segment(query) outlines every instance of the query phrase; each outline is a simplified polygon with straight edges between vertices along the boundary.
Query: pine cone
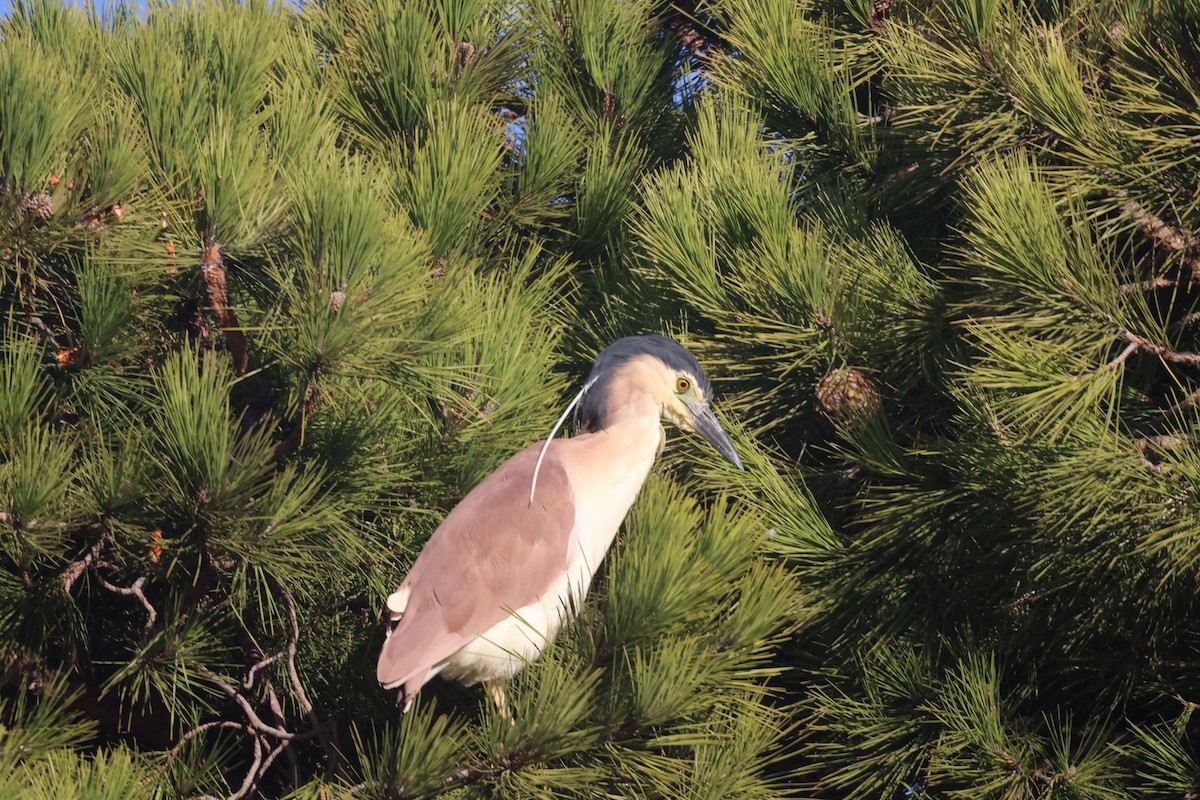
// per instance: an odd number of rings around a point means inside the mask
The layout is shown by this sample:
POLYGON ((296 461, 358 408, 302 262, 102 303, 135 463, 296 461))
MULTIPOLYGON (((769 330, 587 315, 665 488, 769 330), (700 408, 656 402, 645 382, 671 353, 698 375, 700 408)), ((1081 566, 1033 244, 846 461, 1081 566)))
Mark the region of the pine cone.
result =
POLYGON ((850 368, 840 368, 831 371, 821 379, 816 388, 816 396, 820 407, 827 417, 835 422, 848 423, 866 420, 876 415, 881 407, 881 396, 875 383, 861 370, 850 368))
POLYGON ((43 220, 48 219, 54 212, 55 208, 54 201, 51 195, 44 193, 36 193, 31 195, 29 194, 24 195, 19 206, 19 211, 22 217, 31 213, 43 220))

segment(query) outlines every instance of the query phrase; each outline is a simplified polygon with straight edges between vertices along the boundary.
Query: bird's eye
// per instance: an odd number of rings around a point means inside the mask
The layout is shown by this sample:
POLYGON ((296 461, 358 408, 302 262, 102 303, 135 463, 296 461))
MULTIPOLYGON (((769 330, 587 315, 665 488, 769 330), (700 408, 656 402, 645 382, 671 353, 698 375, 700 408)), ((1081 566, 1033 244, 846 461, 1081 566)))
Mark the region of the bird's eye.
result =
POLYGON ((676 391, 681 394, 686 393, 691 387, 691 381, 684 377, 678 377, 676 383, 676 391))

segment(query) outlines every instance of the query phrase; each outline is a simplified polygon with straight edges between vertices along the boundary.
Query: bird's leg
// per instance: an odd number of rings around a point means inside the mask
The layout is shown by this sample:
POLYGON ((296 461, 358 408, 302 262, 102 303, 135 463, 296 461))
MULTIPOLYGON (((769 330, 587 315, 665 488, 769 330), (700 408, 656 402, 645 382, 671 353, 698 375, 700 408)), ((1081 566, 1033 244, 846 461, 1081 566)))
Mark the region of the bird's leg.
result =
POLYGON ((504 687, 503 679, 485 680, 485 684, 490 695, 497 708, 499 715, 511 725, 516 724, 508 707, 504 687))

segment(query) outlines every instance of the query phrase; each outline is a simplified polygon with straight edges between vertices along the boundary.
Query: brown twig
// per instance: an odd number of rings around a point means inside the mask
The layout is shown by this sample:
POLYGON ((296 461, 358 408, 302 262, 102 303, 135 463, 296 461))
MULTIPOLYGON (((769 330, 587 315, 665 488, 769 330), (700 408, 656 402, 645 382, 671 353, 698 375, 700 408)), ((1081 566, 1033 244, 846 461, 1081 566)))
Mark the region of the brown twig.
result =
POLYGON ((306 387, 300 410, 287 435, 276 447, 274 453, 274 459, 279 460, 290 454, 301 444, 308 420, 316 411, 322 399, 320 391, 316 388, 314 382, 310 380, 306 387))
POLYGON ((260 777, 263 763, 263 741, 261 736, 255 735, 253 739, 254 749, 254 758, 250 768, 247 772, 239 789, 228 797, 227 800, 240 800, 253 791, 260 777))
POLYGON ((1159 277, 1129 284, 1123 284, 1118 287, 1119 293, 1124 296, 1132 295, 1136 293, 1152 291, 1162 288, 1171 287, 1177 285, 1174 279, 1161 276, 1159 277))
POLYGON ((240 376, 248 373, 250 363, 246 337, 244 333, 239 327, 236 315, 229 304, 228 271, 220 245, 214 242, 208 245, 202 253, 200 260, 200 265, 210 307, 224 334, 227 347, 233 359, 235 372, 240 376))
POLYGON ((1177 351, 1151 341, 1144 337, 1127 330, 1122 330, 1122 334, 1131 345, 1136 346, 1137 350, 1155 355, 1166 361, 1194 366, 1200 365, 1200 353, 1183 351, 1177 351))
MULTIPOLYGON (((243 723, 232 721, 223 720, 219 721, 212 721, 201 724, 184 734, 167 752, 166 758, 158 773, 159 777, 166 775, 172 763, 187 742, 204 732, 217 728, 228 728, 244 730, 248 733, 252 732, 250 728, 243 723)), ((138 785, 141 789, 153 779, 148 777, 138 785)))
MULTIPOLYGON (((267 681, 265 685, 269 706, 276 719, 279 724, 283 724, 285 720, 284 712, 276 691, 273 682, 267 681)), ((288 748, 287 751, 289 759, 289 763, 294 777, 298 777, 300 770, 300 764, 294 748, 288 748)), ((294 780, 293 785, 297 785, 294 780)))
POLYGON ((286 651, 282 650, 270 656, 264 658, 252 666, 248 672, 246 678, 243 682, 243 689, 248 690, 252 688, 254 683, 256 673, 262 669, 274 663, 286 655, 286 651))
POLYGON ((1033 769, 1028 768, 1017 760, 1002 747, 998 745, 994 745, 997 754, 1004 765, 1010 771, 1051 786, 1057 786, 1070 781, 1076 777, 1077 769, 1073 764, 1064 772, 1056 772, 1049 764, 1033 769))
POLYGON ((291 627, 291 633, 286 650, 286 666, 293 693, 313 728, 316 732, 329 759, 327 774, 335 773, 338 763, 338 751, 331 741, 319 719, 300 679, 296 663, 296 657, 300 633, 295 602, 289 590, 281 583, 276 583, 284 599, 291 627))
POLYGON ((1187 326, 1200 321, 1200 311, 1193 312, 1168 325, 1167 330, 1170 333, 1174 333, 1187 326))
POLYGON ((883 31, 886 26, 886 22, 894 4, 894 0, 875 0, 873 4, 872 13, 870 23, 870 28, 877 32, 883 31))
MULTIPOLYGON (((1143 233, 1152 239, 1161 247, 1167 250, 1183 254, 1183 263, 1191 271, 1193 280, 1200 283, 1200 240, 1189 230, 1182 226, 1172 226, 1133 199, 1127 199, 1119 205, 1120 212, 1133 221, 1143 233)), ((1113 193, 1118 197, 1127 197, 1128 191, 1123 190, 1113 193)))
POLYGON ((130 587, 120 587, 113 584, 97 573, 96 576, 102 587, 111 592, 125 596, 132 596, 138 599, 147 612, 147 620, 144 626, 144 632, 149 633, 152 629, 157 619, 158 614, 156 610, 144 594, 143 589, 147 580, 147 576, 139 576, 130 587))
MULTIPOLYGON (((64 594, 69 594, 74 584, 83 573, 91 566, 105 546, 104 539, 96 541, 82 559, 74 562, 60 573, 60 579, 64 594)), ((0 511, 0 521, 7 521, 6 516, 0 511)))
POLYGON ((196 669, 213 683, 241 708, 246 716, 250 726, 257 733, 270 736, 286 741, 299 741, 309 739, 316 735, 315 730, 300 734, 295 734, 285 729, 269 725, 262 720, 249 702, 243 695, 213 672, 203 665, 198 665, 196 669))
POLYGON ((701 59, 706 58, 711 50, 719 46, 719 44, 710 40, 708 36, 702 31, 694 21, 682 16, 676 16, 667 22, 665 27, 677 36, 680 41, 692 56, 701 59))
POLYGON ((1163 411, 1148 423, 1145 427, 1151 428, 1164 422, 1174 415, 1194 407, 1200 400, 1200 387, 1191 392, 1178 402, 1163 411))
POLYGON ((228 280, 228 267, 220 243, 212 242, 201 252, 200 265, 205 285, 208 303, 223 333, 227 349, 232 357, 235 373, 243 378, 244 400, 247 410, 245 422, 251 425, 256 424, 264 418, 274 401, 274 392, 265 374, 261 371, 252 371, 252 367, 247 338, 230 303, 228 280))
POLYGON ((1134 353, 1140 349, 1137 344, 1130 342, 1120 354, 1109 361, 1106 367, 1111 369, 1121 365, 1134 353))
POLYGON ((329 737, 327 726, 321 722, 299 676, 296 659, 300 634, 300 627, 295 603, 289 591, 278 581, 273 582, 283 598, 290 623, 289 640, 283 649, 262 659, 250 667, 241 685, 245 691, 254 686, 257 675, 265 668, 281 660, 285 663, 289 684, 296 701, 306 715, 312 727, 306 731, 295 733, 287 729, 284 711, 273 683, 268 680, 265 685, 268 705, 277 723, 273 725, 263 720, 247 697, 207 667, 197 666, 198 671, 214 684, 239 706, 246 719, 246 723, 235 723, 224 727, 240 726, 254 738, 255 758, 241 786, 228 800, 240 800, 257 790, 258 783, 282 753, 288 749, 294 770, 298 769, 298 761, 289 748, 292 743, 319 738, 329 758, 328 774, 332 774, 337 765, 338 753, 329 737), (277 743, 268 751, 265 746, 273 740, 277 743))
POLYGON ((46 341, 56 352, 63 349, 49 327, 38 313, 34 300, 35 296, 34 283, 30 276, 24 274, 20 280, 20 291, 22 299, 22 307, 27 323, 41 334, 46 341))

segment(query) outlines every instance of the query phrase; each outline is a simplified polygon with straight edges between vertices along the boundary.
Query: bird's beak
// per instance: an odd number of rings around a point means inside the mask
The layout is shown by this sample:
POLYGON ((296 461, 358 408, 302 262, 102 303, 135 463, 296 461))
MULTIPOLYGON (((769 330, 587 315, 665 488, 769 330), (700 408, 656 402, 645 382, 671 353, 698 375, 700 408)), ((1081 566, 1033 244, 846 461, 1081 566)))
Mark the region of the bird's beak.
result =
POLYGON ((744 470, 744 466, 727 434, 723 429, 710 407, 706 404, 685 403, 691 414, 691 422, 696 432, 709 442, 723 457, 740 470, 744 470))

